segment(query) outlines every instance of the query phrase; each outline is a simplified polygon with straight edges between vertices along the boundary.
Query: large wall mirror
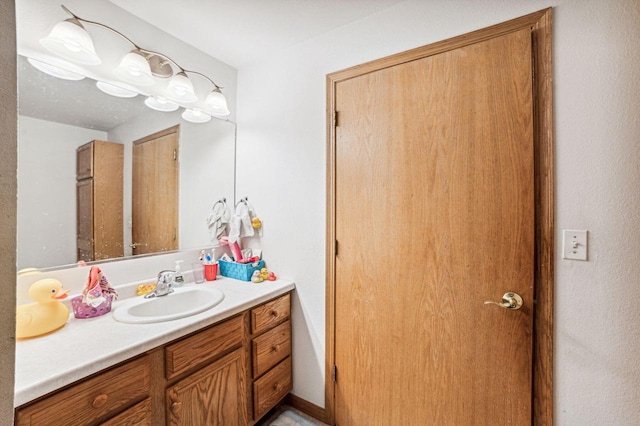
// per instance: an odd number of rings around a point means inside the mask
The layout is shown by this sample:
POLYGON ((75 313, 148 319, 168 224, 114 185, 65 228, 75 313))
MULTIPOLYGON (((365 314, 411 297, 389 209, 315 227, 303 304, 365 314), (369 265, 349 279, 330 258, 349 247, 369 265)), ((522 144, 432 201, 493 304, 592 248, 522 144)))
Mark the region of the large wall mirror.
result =
POLYGON ((114 98, 99 91, 92 80, 70 81, 56 79, 33 68, 24 57, 18 57, 19 119, 18 154, 18 269, 30 267, 47 268, 71 264, 77 262, 77 173, 76 154, 79 147, 93 140, 108 141, 123 144, 122 253, 125 258, 134 255, 132 236, 132 180, 133 142, 163 130, 179 126, 178 155, 178 218, 177 249, 188 249, 210 245, 211 241, 205 220, 214 202, 224 197, 232 204, 235 190, 235 123, 214 118, 208 123, 193 124, 182 120, 179 112, 166 113, 150 110, 135 99, 114 98))

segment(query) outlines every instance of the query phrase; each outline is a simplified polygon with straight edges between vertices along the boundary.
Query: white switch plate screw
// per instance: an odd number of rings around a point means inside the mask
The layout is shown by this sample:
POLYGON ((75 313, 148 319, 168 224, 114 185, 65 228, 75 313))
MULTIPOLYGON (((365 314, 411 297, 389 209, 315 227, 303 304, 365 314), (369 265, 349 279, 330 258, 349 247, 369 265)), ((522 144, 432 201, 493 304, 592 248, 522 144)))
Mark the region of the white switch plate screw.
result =
POLYGON ((578 260, 587 261, 587 253, 588 245, 587 238, 588 230, 563 230, 563 253, 562 255, 563 259, 578 260))

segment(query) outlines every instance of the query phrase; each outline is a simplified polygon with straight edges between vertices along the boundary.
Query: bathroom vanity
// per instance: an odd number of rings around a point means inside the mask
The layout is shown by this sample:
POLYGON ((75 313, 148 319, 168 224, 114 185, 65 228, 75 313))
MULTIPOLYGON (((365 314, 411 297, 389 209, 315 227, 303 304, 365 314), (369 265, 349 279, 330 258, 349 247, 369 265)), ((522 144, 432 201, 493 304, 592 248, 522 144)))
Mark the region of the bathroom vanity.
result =
POLYGON ((196 315, 178 320, 151 324, 126 324, 115 321, 110 314, 90 320, 77 320, 72 317, 64 328, 47 336, 18 342, 16 361, 16 425, 88 424, 125 425, 129 424, 252 425, 285 397, 292 387, 291 368, 291 293, 295 284, 281 280, 256 284, 224 278, 203 285, 214 286, 224 292, 225 298, 218 306, 196 315))

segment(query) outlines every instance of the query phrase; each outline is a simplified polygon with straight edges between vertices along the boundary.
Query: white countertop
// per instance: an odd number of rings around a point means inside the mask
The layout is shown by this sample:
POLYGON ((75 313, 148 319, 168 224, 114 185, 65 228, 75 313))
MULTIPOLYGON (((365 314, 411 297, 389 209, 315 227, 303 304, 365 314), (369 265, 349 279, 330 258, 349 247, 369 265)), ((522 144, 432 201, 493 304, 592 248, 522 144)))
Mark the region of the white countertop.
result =
POLYGON ((114 302, 111 313, 92 319, 76 319, 71 312, 67 325, 50 334, 16 342, 16 359, 14 408, 94 373, 222 320, 294 289, 294 283, 286 280, 266 281, 259 283, 246 282, 219 276, 217 280, 193 285, 218 288, 224 292, 225 298, 220 304, 199 314, 177 320, 148 324, 128 324, 113 320, 112 313, 125 300, 114 302))

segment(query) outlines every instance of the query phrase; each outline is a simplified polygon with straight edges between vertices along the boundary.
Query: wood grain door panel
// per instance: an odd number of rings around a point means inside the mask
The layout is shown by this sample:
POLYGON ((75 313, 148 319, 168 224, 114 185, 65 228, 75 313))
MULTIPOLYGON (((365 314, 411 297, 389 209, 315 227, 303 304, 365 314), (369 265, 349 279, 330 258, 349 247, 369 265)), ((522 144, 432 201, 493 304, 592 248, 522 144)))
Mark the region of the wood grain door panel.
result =
POLYGON ((336 109, 340 117, 336 133, 336 237, 341 247, 335 262, 335 360, 339 372, 334 396, 337 425, 400 424, 529 424, 531 417, 532 313, 534 273, 534 167, 531 42, 531 30, 523 30, 336 83, 336 109), (519 292, 526 304, 517 312, 482 303, 488 300, 499 301, 506 291, 519 292))
POLYGON ((179 382, 167 389, 167 415, 168 423, 172 425, 208 425, 212 426, 243 425, 247 424, 246 379, 247 375, 244 349, 240 348, 179 382))
POLYGON ((177 158, 178 154, 178 128, 171 128, 134 142, 133 151, 132 191, 133 195, 132 216, 132 237, 135 247, 133 251, 134 255, 174 250, 178 249, 178 212, 179 170, 177 158))

